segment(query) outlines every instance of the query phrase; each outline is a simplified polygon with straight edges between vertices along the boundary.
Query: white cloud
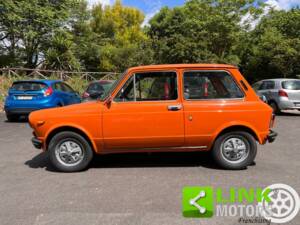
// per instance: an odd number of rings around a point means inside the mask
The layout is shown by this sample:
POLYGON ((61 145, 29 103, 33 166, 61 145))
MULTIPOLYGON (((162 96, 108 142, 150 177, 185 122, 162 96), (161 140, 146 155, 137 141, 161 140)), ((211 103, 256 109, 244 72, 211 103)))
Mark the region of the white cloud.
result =
POLYGON ((88 3, 89 7, 93 7, 92 6, 97 4, 100 3, 103 5, 112 5, 114 2, 114 0, 88 0, 88 3))
POLYGON ((143 1, 146 5, 148 7, 143 24, 141 25, 144 26, 148 25, 149 22, 152 17, 159 12, 162 6, 162 4, 160 0, 143 0, 143 1))
POLYGON ((267 0, 266 3, 270 6, 277 10, 287 10, 297 5, 300 6, 300 0, 267 0))
POLYGON ((250 29, 254 29, 261 19, 262 17, 263 16, 268 14, 272 7, 275 10, 288 10, 294 6, 300 6, 300 0, 268 0, 265 2, 268 6, 264 9, 264 11, 261 17, 255 20, 253 20, 253 17, 248 13, 242 18, 241 23, 242 24, 249 22, 250 22, 250 29))
POLYGON ((159 10, 154 10, 156 11, 152 11, 146 14, 145 17, 145 18, 142 24, 142 27, 148 25, 149 23, 149 22, 153 16, 159 12, 159 10))

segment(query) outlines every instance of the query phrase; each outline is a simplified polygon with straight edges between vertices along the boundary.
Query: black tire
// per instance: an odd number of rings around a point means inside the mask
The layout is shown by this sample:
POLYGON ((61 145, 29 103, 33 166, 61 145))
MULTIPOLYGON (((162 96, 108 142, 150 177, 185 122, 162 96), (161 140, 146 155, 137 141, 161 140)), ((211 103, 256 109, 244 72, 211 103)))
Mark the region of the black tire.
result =
POLYGON ((17 115, 10 114, 6 114, 7 120, 9 122, 14 122, 18 120, 19 118, 19 116, 17 115))
POLYGON ((232 169, 236 170, 241 169, 245 169, 245 168, 253 163, 256 156, 257 150, 257 146, 255 138, 250 134, 248 132, 242 131, 233 131, 221 135, 217 138, 214 144, 212 151, 213 158, 214 158, 218 165, 225 169, 232 169), (240 160, 242 161, 236 160, 237 161, 231 160, 229 160, 225 155, 223 148, 224 143, 231 138, 236 138, 242 140, 246 147, 246 151, 249 152, 244 155, 245 159, 241 158, 240 160))
POLYGON ((269 103, 269 104, 273 110, 273 113, 277 114, 277 115, 281 113, 281 111, 278 106, 276 102, 273 101, 269 103))
POLYGON ((58 170, 64 172, 76 172, 81 171, 87 168, 93 157, 93 152, 92 148, 89 143, 84 137, 77 133, 69 131, 62 131, 64 132, 57 133, 50 141, 48 149, 50 157, 50 160, 53 166, 58 170), (64 164, 62 159, 58 155, 57 151, 58 147, 62 145, 62 144, 67 141, 71 141, 73 143, 77 144, 82 150, 82 158, 78 164, 72 165, 73 164, 68 165, 64 164))

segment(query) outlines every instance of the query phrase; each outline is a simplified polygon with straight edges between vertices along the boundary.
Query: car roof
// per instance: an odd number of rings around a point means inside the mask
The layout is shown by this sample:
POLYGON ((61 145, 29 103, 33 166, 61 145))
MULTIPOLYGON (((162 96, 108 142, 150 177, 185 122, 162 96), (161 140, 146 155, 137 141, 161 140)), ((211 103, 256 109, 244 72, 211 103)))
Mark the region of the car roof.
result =
POLYGON ((300 79, 294 78, 274 78, 272 79, 266 79, 258 81, 258 82, 267 81, 280 81, 278 82, 285 81, 291 81, 296 80, 300 81, 300 79))
POLYGON ((161 69, 170 69, 191 68, 214 68, 218 69, 225 68, 236 69, 237 67, 233 65, 225 64, 163 64, 159 65, 152 65, 133 67, 128 70, 142 70, 161 69))
POLYGON ((36 80, 19 80, 14 82, 14 83, 25 82, 34 82, 41 83, 50 84, 58 82, 63 82, 60 80, 52 80, 42 79, 38 79, 36 80))

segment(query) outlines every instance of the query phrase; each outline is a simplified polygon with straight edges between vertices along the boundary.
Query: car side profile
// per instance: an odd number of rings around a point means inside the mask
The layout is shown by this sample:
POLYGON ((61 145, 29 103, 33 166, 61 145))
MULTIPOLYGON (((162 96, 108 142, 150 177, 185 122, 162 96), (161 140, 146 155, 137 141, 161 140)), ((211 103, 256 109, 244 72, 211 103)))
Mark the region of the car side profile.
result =
POLYGON ((57 107, 73 104, 82 102, 79 95, 67 84, 59 80, 26 80, 22 81, 15 81, 9 89, 8 91, 8 95, 6 98, 4 108, 8 121, 14 121, 18 119, 22 115, 28 115, 30 112, 41 109, 57 107))
POLYGON ((253 163, 257 152, 257 142, 263 144, 274 141, 277 134, 271 130, 275 118, 270 107, 259 98, 236 67, 229 65, 207 64, 180 64, 176 65, 154 65, 129 68, 99 100, 60 108, 42 110, 31 113, 29 117, 29 122, 34 131, 32 141, 34 146, 49 152, 51 162, 58 170, 68 172, 78 171, 86 169, 95 154, 125 153, 134 152, 210 151, 218 164, 225 169, 242 169, 253 163))
POLYGON ((257 92, 257 94, 261 96, 265 96, 267 103, 272 107, 274 112, 278 114, 283 110, 300 110, 300 79, 281 79, 273 79, 263 80, 258 82, 253 85, 253 89, 257 92))

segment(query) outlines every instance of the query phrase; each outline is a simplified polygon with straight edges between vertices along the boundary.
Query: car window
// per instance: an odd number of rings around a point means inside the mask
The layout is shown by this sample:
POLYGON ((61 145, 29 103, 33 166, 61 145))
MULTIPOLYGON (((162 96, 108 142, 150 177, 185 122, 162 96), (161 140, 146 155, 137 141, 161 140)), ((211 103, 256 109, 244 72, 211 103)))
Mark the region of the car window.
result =
POLYGON ((300 80, 294 80, 290 81, 283 81, 282 83, 282 87, 283 89, 292 90, 300 90, 300 80))
POLYGON ((253 83, 252 88, 256 91, 258 91, 262 83, 263 82, 258 82, 254 84, 253 83))
POLYGON ((47 86, 46 84, 37 82, 17 82, 13 83, 10 89, 10 90, 23 91, 39 91, 46 88, 47 86))
POLYGON ((190 71, 184 73, 184 95, 185 99, 191 100, 198 99, 215 99, 236 98, 240 98, 245 97, 243 93, 234 81, 230 74, 224 71, 190 71))
POLYGON ((87 89, 88 94, 89 93, 98 92, 107 92, 111 87, 113 83, 114 82, 109 82, 105 83, 95 82, 96 83, 91 83, 87 89))
POLYGON ((61 83, 62 88, 64 92, 73 93, 75 92, 70 86, 64 83, 61 83))
POLYGON ((273 81, 263 81, 263 82, 260 88, 258 89, 261 90, 265 90, 274 89, 275 87, 275 82, 273 81))
POLYGON ((178 98, 177 87, 177 76, 176 72, 149 72, 145 73, 137 73, 132 76, 125 84, 122 88, 117 95, 115 99, 116 102, 133 101, 152 101, 171 100, 175 100, 178 98))
POLYGON ((59 91, 63 91, 63 88, 60 82, 58 82, 54 84, 53 87, 55 90, 59 91))

